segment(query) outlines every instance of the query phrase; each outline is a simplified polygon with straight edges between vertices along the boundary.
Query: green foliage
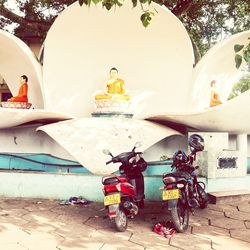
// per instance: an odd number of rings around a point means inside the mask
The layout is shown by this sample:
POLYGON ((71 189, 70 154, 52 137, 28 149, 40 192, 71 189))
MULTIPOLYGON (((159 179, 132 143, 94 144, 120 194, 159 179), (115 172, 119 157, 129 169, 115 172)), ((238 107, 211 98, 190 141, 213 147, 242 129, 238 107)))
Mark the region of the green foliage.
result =
POLYGON ((245 61, 249 64, 250 62, 250 43, 246 46, 245 47, 243 50, 243 57, 245 61))
MULTIPOLYGON (((91 2, 92 2, 95 4, 102 2, 102 6, 108 10, 109 11, 112 7, 116 6, 120 7, 123 5, 124 1, 125 0, 78 0, 78 1, 81 7, 84 3, 89 6, 90 6, 91 2)), ((155 13, 153 11, 145 10, 143 8, 143 4, 150 4, 151 2, 151 0, 139 0, 139 1, 141 4, 142 9, 143 13, 140 18, 141 21, 144 27, 148 27, 149 23, 150 24, 153 17, 155 13)), ((138 0, 131 0, 133 4, 133 7, 136 7, 138 2, 136 1, 138 0)))
MULTIPOLYGON (((250 10, 250 6, 249 1, 243 0, 218 0, 214 1, 204 0, 154 0, 155 3, 166 7, 182 21, 188 32, 192 40, 194 47, 198 49, 199 54, 204 55, 207 50, 225 36, 233 34, 250 29, 250 20, 249 16, 250 10)), ((0 28, 5 29, 10 23, 14 23, 18 26, 15 30, 16 35, 25 40, 26 37, 37 37, 42 40, 46 37, 47 32, 57 15, 65 8, 77 0, 16 0, 16 9, 23 14, 17 15, 5 6, 9 0, 0 0, 0 28)), ((142 13, 139 17, 144 27, 148 27, 152 21, 156 12, 150 4, 152 0, 131 0, 134 7, 141 5, 142 13)), ((108 10, 116 6, 122 6, 125 0, 78 0, 78 2, 83 8, 92 4, 100 3, 108 10)), ((249 52, 242 53, 244 59, 249 57, 249 52)))
POLYGON ((228 100, 232 99, 242 93, 250 89, 250 74, 249 74, 245 76, 240 79, 239 82, 236 83, 233 88, 228 98, 228 100))
POLYGON ((145 28, 149 25, 154 15, 154 12, 146 11, 141 15, 141 16, 140 18, 142 23, 145 28))
POLYGON ((79 4, 81 7, 84 3, 84 0, 79 0, 79 4))
POLYGON ((146 4, 146 3, 150 4, 149 1, 150 0, 138 0, 141 2, 139 3, 146 4))
POLYGON ((238 54, 236 54, 235 57, 235 65, 237 69, 239 68, 242 62, 242 56, 238 54))
POLYGON ((134 9, 137 5, 137 0, 132 0, 133 5, 134 9))
POLYGON ((196 43, 199 48, 201 55, 204 55, 206 51, 220 40, 226 36, 250 29, 250 20, 249 16, 250 8, 249 1, 239 0, 233 0, 235 1, 227 0, 213 1, 195 0, 187 11, 179 16, 180 20, 182 21, 189 33, 191 37, 196 43))
POLYGON ((236 53, 240 51, 240 50, 244 48, 244 45, 240 45, 236 44, 234 47, 235 54, 236 53))
MULTIPOLYGON (((236 54, 235 55, 235 65, 238 70, 241 65, 243 60, 244 58, 244 60, 248 65, 249 67, 250 65, 250 41, 248 44, 244 46, 245 45, 241 45, 237 44, 234 46, 234 50, 236 54), (240 52, 242 53, 239 53, 240 52)), ((248 38, 249 40, 250 38, 250 37, 248 38)))
POLYGON ((62 11, 67 5, 72 4, 76 0, 43 0, 39 1, 35 0, 16 0, 15 12, 8 8, 8 4, 9 0, 0 0, 0 27, 5 30, 7 26, 11 24, 16 24, 16 28, 14 30, 14 34, 26 42, 29 42, 29 39, 35 39, 43 41, 46 35, 48 30, 53 22, 58 13, 62 11))
POLYGON ((103 0, 102 3, 103 7, 104 7, 108 10, 110 10, 112 7, 113 6, 115 5, 115 1, 111 0, 103 0))

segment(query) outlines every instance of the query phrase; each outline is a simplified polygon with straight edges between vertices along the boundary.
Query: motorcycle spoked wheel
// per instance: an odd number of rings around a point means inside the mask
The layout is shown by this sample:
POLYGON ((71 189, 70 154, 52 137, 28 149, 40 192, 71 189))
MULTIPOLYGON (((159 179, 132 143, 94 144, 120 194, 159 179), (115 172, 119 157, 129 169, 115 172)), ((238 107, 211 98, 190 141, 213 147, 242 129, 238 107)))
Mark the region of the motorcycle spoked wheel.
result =
POLYGON ((202 210, 203 209, 207 208, 209 201, 208 195, 205 191, 203 187, 198 183, 197 189, 199 198, 199 206, 202 210))
POLYGON ((177 204, 176 206, 172 208, 170 214, 171 212, 172 221, 174 225, 176 230, 181 233, 185 232, 188 228, 189 224, 189 209, 187 205, 182 203, 180 199, 178 199, 177 204))
POLYGON ((120 209, 117 210, 117 215, 114 219, 115 226, 117 230, 117 231, 122 232, 126 231, 128 223, 128 219, 124 211, 120 209))

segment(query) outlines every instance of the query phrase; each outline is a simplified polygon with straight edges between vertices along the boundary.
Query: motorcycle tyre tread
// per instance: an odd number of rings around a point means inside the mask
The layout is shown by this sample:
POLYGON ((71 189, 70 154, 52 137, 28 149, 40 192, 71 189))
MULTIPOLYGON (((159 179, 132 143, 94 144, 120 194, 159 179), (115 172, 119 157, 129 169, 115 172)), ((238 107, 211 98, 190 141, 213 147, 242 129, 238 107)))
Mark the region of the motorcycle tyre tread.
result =
POLYGON ((187 222, 185 226, 183 228, 180 226, 178 212, 177 210, 178 202, 177 205, 171 209, 170 214, 171 212, 172 221, 174 225, 176 230, 178 231, 176 232, 182 233, 186 231, 187 231, 187 230, 189 226, 189 209, 190 208, 186 207, 186 211, 185 211, 187 218, 185 219, 187 222))
POLYGON ((116 212, 118 212, 118 215, 114 218, 114 222, 116 230, 120 232, 122 232, 126 231, 128 224, 128 218, 125 212, 121 209, 120 209, 116 212), (125 226, 121 225, 120 225, 119 221, 120 217, 120 213, 124 214, 122 215, 125 216, 126 220, 125 226))

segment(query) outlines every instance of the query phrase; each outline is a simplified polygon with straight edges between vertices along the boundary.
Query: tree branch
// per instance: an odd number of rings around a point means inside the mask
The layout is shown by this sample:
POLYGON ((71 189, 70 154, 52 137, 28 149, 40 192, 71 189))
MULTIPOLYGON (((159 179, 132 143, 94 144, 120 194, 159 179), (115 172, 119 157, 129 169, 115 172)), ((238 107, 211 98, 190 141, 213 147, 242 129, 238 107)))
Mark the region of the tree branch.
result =
POLYGON ((50 27, 53 22, 54 18, 53 20, 34 20, 24 17, 22 17, 16 14, 8 9, 2 4, 0 6, 0 15, 1 15, 8 19, 21 25, 26 25, 30 23, 31 24, 40 24, 41 26, 45 26, 50 27))
MULTIPOLYGON (((195 0, 180 0, 171 11, 172 11, 172 13, 178 17, 179 16, 185 12, 187 12, 189 8, 190 8, 194 1, 195 0)), ((167 7, 168 7, 165 1, 162 3, 167 7)))

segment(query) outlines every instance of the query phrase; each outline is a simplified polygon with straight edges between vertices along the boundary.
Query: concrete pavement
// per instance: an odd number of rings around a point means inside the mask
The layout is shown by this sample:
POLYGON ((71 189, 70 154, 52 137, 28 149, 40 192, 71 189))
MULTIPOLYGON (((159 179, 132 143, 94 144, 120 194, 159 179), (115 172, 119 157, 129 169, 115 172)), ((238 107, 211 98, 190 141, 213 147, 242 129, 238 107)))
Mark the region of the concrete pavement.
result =
POLYGON ((177 233, 170 239, 165 238, 152 232, 152 228, 156 223, 168 218, 168 214, 166 208, 162 207, 161 202, 147 202, 145 207, 135 219, 129 220, 128 230, 123 233, 116 232, 108 218, 105 217, 106 211, 101 210, 103 205, 99 203, 92 203, 85 207, 78 205, 60 205, 58 200, 22 199, 24 198, 0 198, 0 250, 70 250, 91 249, 95 250, 130 249, 150 249, 154 250, 161 249, 186 249, 188 250, 223 249, 241 250, 250 249, 250 200, 225 204, 211 205, 206 209, 196 211, 195 215, 190 217, 190 229, 185 233, 177 233))

